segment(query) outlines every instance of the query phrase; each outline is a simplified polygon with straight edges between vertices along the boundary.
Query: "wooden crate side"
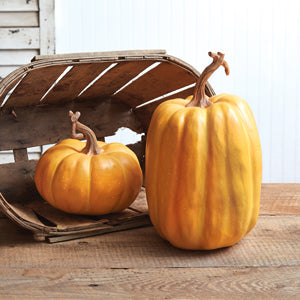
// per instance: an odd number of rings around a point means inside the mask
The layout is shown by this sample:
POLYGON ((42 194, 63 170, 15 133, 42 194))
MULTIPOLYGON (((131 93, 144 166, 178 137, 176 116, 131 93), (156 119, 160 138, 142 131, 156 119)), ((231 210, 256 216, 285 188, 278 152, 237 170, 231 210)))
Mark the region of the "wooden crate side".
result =
POLYGON ((36 69, 29 71, 19 84, 7 101, 4 106, 5 108, 12 107, 21 107, 26 106, 35 105, 39 104, 41 99, 48 90, 54 83, 63 72, 66 68, 66 66, 49 66, 47 69, 43 68, 36 69))
POLYGON ((142 126, 130 108, 126 105, 122 103, 108 101, 98 102, 93 99, 88 101, 78 102, 73 101, 65 104, 47 105, 28 107, 15 107, 13 111, 7 109, 2 111, 0 115, 0 150, 7 150, 25 148, 56 143, 63 139, 71 137, 71 130, 70 119, 68 115, 69 110, 81 112, 81 122, 93 129, 98 139, 102 137, 114 135, 117 130, 122 127, 126 127, 134 131, 139 133, 143 132, 142 126))
POLYGON ((100 78, 90 87, 83 93, 78 98, 79 100, 83 99, 87 99, 99 97, 109 97, 113 95, 116 91, 126 84, 137 75, 151 65, 155 61, 129 61, 125 62, 120 62, 106 73, 100 78))
POLYGON ((71 70, 59 81, 47 95, 43 100, 43 103, 51 104, 64 102, 74 100, 85 87, 91 82, 104 70, 112 64, 107 62, 107 63, 82 64, 73 66, 71 70))
POLYGON ((114 95, 114 99, 115 98, 129 104, 130 106, 135 107, 143 103, 151 100, 155 98, 184 87, 190 84, 195 83, 197 76, 189 70, 170 62, 161 62, 160 64, 143 75, 134 81, 129 85, 114 95))
POLYGON ((0 193, 10 202, 21 202, 25 203, 31 200, 38 195, 37 193, 33 179, 35 169, 37 162, 36 160, 32 160, 28 161, 22 161, 13 163, 5 164, 0 165, 0 193))

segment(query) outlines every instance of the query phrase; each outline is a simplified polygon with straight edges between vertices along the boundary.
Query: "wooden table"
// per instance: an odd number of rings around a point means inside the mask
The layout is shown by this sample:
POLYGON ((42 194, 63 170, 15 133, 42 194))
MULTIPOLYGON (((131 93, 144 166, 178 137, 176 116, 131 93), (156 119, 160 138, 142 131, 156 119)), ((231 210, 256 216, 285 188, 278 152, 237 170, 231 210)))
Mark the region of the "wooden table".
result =
POLYGON ((3 215, 0 215, 0 299, 38 299, 49 298, 72 299, 76 298, 95 299, 235 299, 275 299, 300 299, 300 184, 264 184, 262 188, 261 210, 257 225, 242 241, 232 247, 211 251, 186 251, 175 248, 159 237, 153 227, 147 227, 54 244, 34 241, 31 233, 18 227, 3 215))

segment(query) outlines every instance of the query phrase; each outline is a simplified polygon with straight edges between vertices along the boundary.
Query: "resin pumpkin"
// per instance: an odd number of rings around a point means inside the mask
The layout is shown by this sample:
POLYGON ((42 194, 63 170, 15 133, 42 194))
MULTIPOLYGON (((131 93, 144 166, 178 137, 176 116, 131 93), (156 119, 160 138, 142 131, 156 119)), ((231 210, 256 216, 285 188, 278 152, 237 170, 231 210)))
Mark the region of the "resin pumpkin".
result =
POLYGON ((220 65, 224 66, 227 76, 229 69, 222 53, 215 54, 210 52, 213 62, 203 72, 196 83, 194 95, 188 99, 177 99, 166 101, 159 105, 152 117, 147 136, 146 151, 146 164, 145 185, 150 217, 159 235, 177 247, 188 249, 214 249, 235 244, 251 230, 256 223, 259 212, 262 172, 261 148, 257 129, 253 115, 247 103, 239 97, 227 94, 222 94, 208 98, 205 94, 205 85, 208 78, 220 65))
POLYGON ((126 208, 134 201, 140 190, 142 183, 142 173, 139 162, 135 154, 129 148, 122 144, 118 143, 113 143, 109 144, 96 140, 96 137, 92 130, 79 122, 80 112, 75 113, 69 112, 72 123, 72 135, 75 139, 66 139, 46 151, 40 159, 37 165, 34 178, 37 189, 41 196, 53 206, 68 213, 94 215, 104 214, 121 211, 126 208), (81 139, 85 136, 87 143, 76 140, 81 139), (84 134, 76 133, 76 129, 84 134))

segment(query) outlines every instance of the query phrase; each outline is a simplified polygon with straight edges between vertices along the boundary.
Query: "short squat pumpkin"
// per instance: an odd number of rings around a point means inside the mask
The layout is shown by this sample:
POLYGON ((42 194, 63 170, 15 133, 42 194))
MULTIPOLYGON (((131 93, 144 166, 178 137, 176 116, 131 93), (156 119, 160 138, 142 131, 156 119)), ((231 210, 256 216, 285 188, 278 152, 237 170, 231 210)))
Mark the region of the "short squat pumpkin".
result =
POLYGON ((78 121, 80 114, 79 112, 74 113, 70 111, 69 114, 71 118, 72 126, 72 135, 74 139, 67 139, 62 141, 45 152, 40 159, 37 165, 34 178, 37 189, 41 196, 53 206, 68 213, 92 215, 104 214, 121 211, 126 208, 134 201, 140 190, 142 183, 142 173, 139 162, 135 154, 129 148, 122 144, 118 143, 114 143, 108 144, 97 140, 93 131, 89 128, 78 121), (76 140, 85 137, 87 142, 76 140), (83 133, 76 133, 77 130, 83 133))
POLYGON ((146 170, 145 185, 150 217, 152 222, 160 236, 166 239, 176 247, 188 249, 214 249, 235 244, 253 228, 258 218, 262 175, 262 167, 261 148, 257 129, 253 115, 247 103, 239 97, 227 94, 222 94, 208 98, 205 94, 205 83, 210 76, 219 66, 223 65, 228 76, 229 68, 222 53, 209 53, 213 61, 203 72, 196 83, 194 95, 186 99, 177 99, 166 101, 159 105, 152 117, 148 131, 146 147, 146 170))

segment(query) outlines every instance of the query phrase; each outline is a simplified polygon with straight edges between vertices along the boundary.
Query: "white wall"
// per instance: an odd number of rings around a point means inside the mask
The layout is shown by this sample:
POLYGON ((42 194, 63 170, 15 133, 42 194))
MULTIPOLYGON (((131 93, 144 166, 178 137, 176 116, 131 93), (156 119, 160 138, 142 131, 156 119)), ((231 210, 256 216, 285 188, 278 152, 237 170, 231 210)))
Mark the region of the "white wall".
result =
POLYGON ((183 59, 201 71, 211 60, 207 55, 208 51, 223 51, 231 68, 230 77, 225 77, 223 70, 219 70, 209 81, 217 93, 226 92, 239 95, 249 103, 254 113, 259 130, 263 152, 263 182, 300 182, 300 121, 298 117, 300 113, 299 73, 300 67, 300 1, 296 0, 254 0, 250 1, 236 0, 213 0, 207 1, 184 0, 56 0, 56 48, 58 53, 139 49, 166 49, 168 53, 183 59))

